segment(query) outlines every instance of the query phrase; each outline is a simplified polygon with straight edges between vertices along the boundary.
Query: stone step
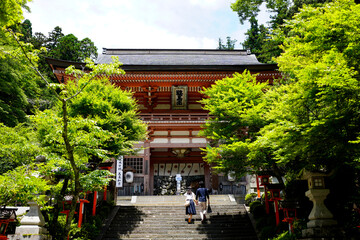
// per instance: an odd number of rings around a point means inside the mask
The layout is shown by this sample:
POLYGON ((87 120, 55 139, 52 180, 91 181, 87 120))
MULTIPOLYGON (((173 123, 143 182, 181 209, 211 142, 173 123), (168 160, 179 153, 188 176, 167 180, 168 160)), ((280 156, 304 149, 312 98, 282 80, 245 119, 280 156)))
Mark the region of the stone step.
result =
MULTIPOLYGON (((176 195, 174 196, 130 196, 132 197, 126 196, 117 196, 117 206, 180 206, 184 205, 185 197, 181 195, 176 195)), ((236 205, 236 201, 234 195, 210 195, 210 201, 212 205, 236 205)))
POLYGON ((257 237, 249 236, 237 236, 234 238, 234 236, 227 237, 223 236, 219 237, 220 238, 215 237, 203 236, 195 235, 197 236, 186 236, 182 237, 180 236, 176 237, 174 236, 156 237, 144 237, 146 238, 140 237, 135 237, 131 236, 125 237, 127 236, 121 236, 121 238, 117 237, 108 237, 102 239, 104 240, 113 240, 126 239, 145 240, 170 240, 236 240, 234 239, 240 240, 258 240, 258 238, 257 237))
MULTIPOLYGON (((145 240, 154 239, 178 239, 176 240, 185 239, 217 239, 221 240, 234 239, 254 240, 257 239, 255 232, 248 217, 244 206, 231 201, 229 197, 225 195, 217 195, 217 200, 223 199, 227 201, 225 205, 211 203, 213 213, 207 215, 207 220, 202 224, 199 213, 193 216, 193 220, 192 224, 188 224, 187 219, 188 218, 185 214, 184 200, 183 196, 169 196, 150 198, 151 201, 156 202, 156 205, 141 205, 147 198, 140 199, 140 201, 132 201, 137 205, 117 207, 117 212, 110 225, 107 229, 102 238, 104 240, 133 239, 147 239, 145 240), (174 206, 158 204, 161 202, 167 204, 175 199, 182 204, 174 206)), ((197 212, 201 208, 197 205, 197 212)))
POLYGON ((242 240, 240 239, 249 240, 257 240, 257 237, 251 236, 247 236, 235 235, 231 233, 227 234, 199 234, 197 233, 191 234, 187 233, 181 234, 175 234, 175 233, 160 235, 162 234, 133 234, 117 236, 111 236, 103 238, 103 240, 118 239, 145 239, 149 240, 154 239, 168 239, 166 240, 173 239, 217 239, 221 240, 230 239, 232 240, 237 239, 242 240))
POLYGON ((166 237, 164 236, 172 237, 176 237, 197 236, 201 236, 222 237, 228 237, 232 236, 236 238, 238 236, 248 237, 252 237, 255 236, 250 233, 242 233, 230 231, 226 232, 200 232, 196 230, 185 231, 182 232, 178 230, 172 230, 174 231, 164 232, 153 233, 149 232, 132 232, 127 234, 119 233, 110 233, 106 235, 106 238, 113 238, 120 237, 120 238, 132 236, 132 237, 136 238, 153 237, 151 238, 160 237, 166 237))
MULTIPOLYGON (((174 223, 181 222, 184 218, 184 216, 170 217, 154 216, 150 216, 152 217, 131 217, 133 218, 122 217, 114 218, 114 222, 124 221, 125 222, 137 222, 142 224, 147 222, 149 223, 153 223, 155 224, 159 222, 169 222, 174 223)), ((240 215, 220 215, 212 216, 208 214, 205 216, 207 216, 209 221, 219 222, 224 221, 228 222, 231 221, 243 221, 241 220, 247 221, 248 219, 247 217, 240 215)), ((200 215, 193 215, 193 219, 200 219, 200 215)))

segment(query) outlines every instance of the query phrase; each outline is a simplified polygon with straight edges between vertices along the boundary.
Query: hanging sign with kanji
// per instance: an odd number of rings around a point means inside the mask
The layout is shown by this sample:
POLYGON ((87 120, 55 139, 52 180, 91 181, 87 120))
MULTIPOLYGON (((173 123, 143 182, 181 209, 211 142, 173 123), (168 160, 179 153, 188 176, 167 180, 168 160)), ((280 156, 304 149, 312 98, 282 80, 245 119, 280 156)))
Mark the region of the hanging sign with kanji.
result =
POLYGON ((123 156, 119 156, 118 160, 117 158, 116 171, 116 187, 123 187, 123 156))

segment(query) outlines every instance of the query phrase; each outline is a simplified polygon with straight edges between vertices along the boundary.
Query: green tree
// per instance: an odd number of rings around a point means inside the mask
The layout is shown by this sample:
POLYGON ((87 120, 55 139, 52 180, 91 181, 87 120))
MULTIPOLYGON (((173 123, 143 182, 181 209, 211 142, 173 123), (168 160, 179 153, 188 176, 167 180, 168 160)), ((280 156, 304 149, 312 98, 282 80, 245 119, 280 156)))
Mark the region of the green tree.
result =
POLYGON ((46 47, 48 50, 49 51, 53 50, 58 44, 60 39, 65 36, 64 35, 62 32, 62 29, 58 26, 57 26, 52 30, 54 31, 49 32, 47 40, 46 47))
POLYGON ((128 92, 124 92, 110 83, 107 79, 96 79, 101 74, 120 74, 125 73, 119 69, 120 64, 118 60, 109 65, 105 64, 96 65, 88 59, 86 66, 91 72, 85 73, 72 67, 67 69, 67 73, 75 76, 75 80, 69 82, 66 86, 61 85, 63 89, 58 96, 58 104, 53 108, 33 116, 38 132, 39 140, 47 152, 49 160, 59 167, 68 169, 70 193, 73 197, 70 214, 66 226, 64 239, 66 239, 70 229, 70 225, 74 215, 76 205, 81 190, 94 190, 95 184, 88 184, 84 179, 98 176, 104 178, 104 173, 88 173, 86 165, 89 161, 100 162, 111 157, 132 152, 131 148, 134 142, 143 138, 146 130, 145 126, 137 116, 137 110, 135 101, 128 92))
POLYGON ((248 49, 252 51, 251 52, 255 54, 260 62, 266 62, 268 58, 268 57, 265 52, 263 55, 263 46, 268 43, 269 38, 268 34, 268 30, 263 24, 259 26, 258 27, 258 22, 255 17, 252 16, 249 20, 250 24, 250 29, 244 34, 248 37, 246 39, 242 44, 244 49, 248 49))
POLYGON ((97 49, 92 41, 88 37, 82 40, 78 40, 78 38, 72 34, 69 34, 59 38, 58 42, 49 52, 49 56, 54 58, 71 61, 78 62, 84 61, 87 58, 96 59, 97 55, 97 49))
POLYGON ((0 2, 0 26, 5 28, 18 23, 23 19, 23 9, 29 10, 28 6, 26 4, 32 0, 4 0, 0 2))
MULTIPOLYGON (((283 52, 277 59, 280 70, 288 75, 290 86, 281 99, 281 104, 274 104, 278 120, 273 124, 279 124, 278 121, 287 122, 292 126, 294 131, 288 130, 287 134, 279 137, 283 143, 278 145, 279 149, 275 153, 279 159, 286 161, 298 160, 303 161, 307 167, 334 169, 342 163, 350 163, 357 159, 358 151, 357 139, 359 132, 360 117, 359 112, 359 67, 358 54, 360 50, 360 46, 355 36, 359 33, 360 7, 351 1, 340 0, 320 8, 305 7, 303 11, 295 17, 277 37, 284 39, 283 52), (284 144, 289 140, 297 144, 291 146, 284 144)), ((287 131, 285 127, 282 131, 287 131)))
POLYGON ((228 36, 226 39, 226 43, 223 43, 223 42, 221 38, 219 38, 218 47, 219 50, 234 50, 235 46, 235 44, 237 40, 232 40, 231 37, 228 36))
POLYGON ((241 24, 248 20, 250 21, 251 27, 248 32, 248 36, 244 43, 248 46, 250 46, 250 50, 256 54, 262 62, 272 62, 273 58, 279 56, 281 52, 280 48, 278 47, 281 43, 272 39, 268 39, 262 34, 254 34, 255 25, 253 26, 257 18, 260 11, 260 6, 264 3, 270 14, 270 24, 268 28, 261 31, 261 33, 266 32, 271 35, 273 30, 280 28, 285 21, 291 19, 297 12, 298 14, 300 8, 305 5, 310 5, 316 7, 330 1, 328 0, 301 0, 285 1, 281 0, 277 1, 269 0, 238 0, 231 4, 231 7, 233 11, 238 13, 239 19, 241 24), (260 44, 260 50, 256 47, 260 44))
POLYGON ((26 19, 19 25, 20 27, 20 31, 22 35, 20 36, 20 40, 24 42, 31 42, 32 40, 32 22, 31 24, 30 20, 26 19))
POLYGON ((253 162, 249 162, 247 156, 249 152, 249 145, 256 136, 260 128, 266 123, 259 113, 264 110, 265 90, 267 87, 267 83, 256 83, 256 78, 250 72, 246 71, 241 74, 236 74, 231 78, 227 78, 218 81, 209 88, 205 89, 203 93, 206 97, 200 102, 204 105, 204 109, 209 111, 211 117, 205 124, 201 134, 210 139, 211 143, 206 149, 206 161, 215 165, 214 167, 223 172, 234 171, 240 176, 248 172, 250 166, 255 170, 259 165, 259 163, 253 162))
POLYGON ((360 193, 357 185, 360 176, 359 161, 360 106, 359 59, 360 44, 355 36, 359 35, 360 6, 351 1, 339 0, 316 8, 307 6, 289 22, 285 26, 276 36, 283 42, 283 53, 276 59, 280 69, 288 79, 283 86, 267 93, 277 97, 267 104, 273 107, 264 116, 270 122, 260 130, 260 135, 253 144, 253 148, 248 156, 254 159, 265 158, 267 153, 276 160, 279 165, 287 169, 287 175, 298 174, 304 169, 331 173, 328 186, 332 193, 327 200, 329 206, 340 224, 347 228, 346 232, 350 233, 354 223, 350 223, 353 203, 360 199, 360 193))

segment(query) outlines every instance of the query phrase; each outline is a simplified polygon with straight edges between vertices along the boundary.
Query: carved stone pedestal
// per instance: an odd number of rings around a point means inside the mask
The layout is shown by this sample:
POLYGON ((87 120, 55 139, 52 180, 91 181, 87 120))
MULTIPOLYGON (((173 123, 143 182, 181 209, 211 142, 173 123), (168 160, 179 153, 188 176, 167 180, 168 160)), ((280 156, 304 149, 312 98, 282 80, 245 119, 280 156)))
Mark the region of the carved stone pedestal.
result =
POLYGON ((324 201, 329 193, 329 189, 309 189, 305 194, 313 203, 313 207, 311 212, 308 218, 311 220, 307 223, 307 227, 310 228, 320 227, 320 228, 324 227, 337 225, 337 222, 333 219, 333 215, 331 213, 327 208, 324 203, 324 201))
POLYGON ((22 239, 31 240, 51 240, 51 237, 48 232, 46 228, 44 228, 45 223, 44 218, 37 203, 35 202, 29 202, 30 208, 29 212, 24 216, 20 222, 21 226, 17 227, 14 235, 8 236, 10 240, 24 240, 22 239))

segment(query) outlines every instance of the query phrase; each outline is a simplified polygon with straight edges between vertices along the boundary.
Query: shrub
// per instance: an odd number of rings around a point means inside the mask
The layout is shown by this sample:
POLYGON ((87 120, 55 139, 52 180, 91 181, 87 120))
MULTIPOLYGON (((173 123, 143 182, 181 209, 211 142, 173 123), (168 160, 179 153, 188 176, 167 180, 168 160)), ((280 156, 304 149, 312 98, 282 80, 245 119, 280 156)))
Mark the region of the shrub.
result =
POLYGON ((296 238, 294 234, 290 234, 287 230, 286 232, 284 232, 271 239, 272 240, 296 240, 296 238))
POLYGON ((257 193, 249 193, 251 194, 246 194, 245 199, 245 205, 248 206, 249 206, 250 203, 254 201, 255 201, 256 197, 257 197, 257 193))
POLYGON ((265 208, 261 203, 260 201, 255 201, 251 203, 250 204, 250 211, 253 215, 255 219, 257 219, 265 215, 266 213, 265 208))

